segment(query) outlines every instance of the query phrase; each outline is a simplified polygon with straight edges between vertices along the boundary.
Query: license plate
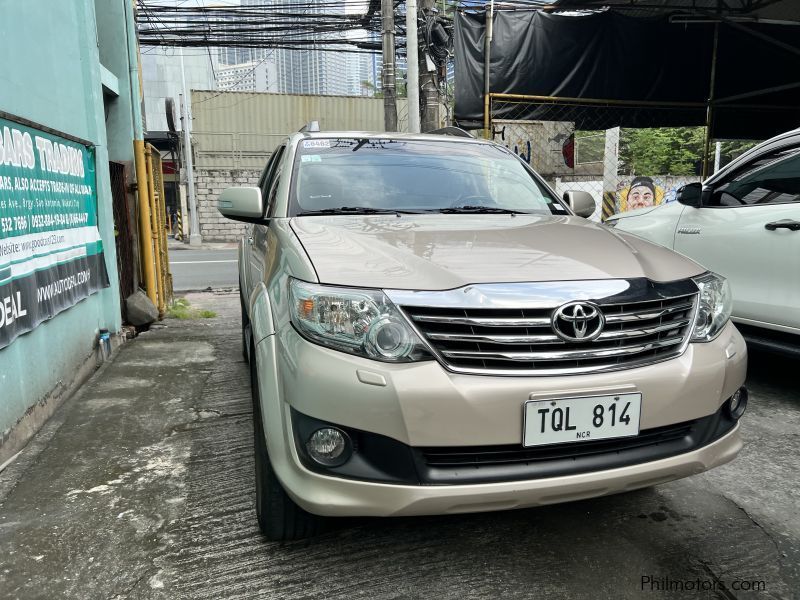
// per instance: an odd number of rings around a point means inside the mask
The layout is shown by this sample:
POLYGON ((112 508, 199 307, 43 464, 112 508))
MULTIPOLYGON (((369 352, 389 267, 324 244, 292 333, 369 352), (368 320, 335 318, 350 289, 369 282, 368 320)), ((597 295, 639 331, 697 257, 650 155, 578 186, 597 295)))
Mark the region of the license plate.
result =
POLYGON ((529 401, 525 402, 523 441, 524 447, 634 436, 639 433, 639 425, 642 393, 627 393, 622 394, 529 401))

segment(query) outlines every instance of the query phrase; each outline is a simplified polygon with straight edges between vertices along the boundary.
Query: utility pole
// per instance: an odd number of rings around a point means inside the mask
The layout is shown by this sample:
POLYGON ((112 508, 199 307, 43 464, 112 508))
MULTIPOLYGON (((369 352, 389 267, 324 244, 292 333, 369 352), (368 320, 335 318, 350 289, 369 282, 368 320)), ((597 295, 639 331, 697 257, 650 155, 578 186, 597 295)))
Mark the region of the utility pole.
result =
MULTIPOLYGON (((423 100, 421 108, 421 131, 426 132, 439 128, 439 94, 437 82, 438 76, 436 72, 436 67, 432 60, 428 57, 427 50, 423 50, 419 55, 419 84, 423 100)), ((419 0, 419 6, 424 16, 429 17, 434 9, 435 0, 419 0)))
POLYGON ((408 132, 415 133, 420 133, 420 111, 419 94, 420 88, 419 51, 417 29, 417 5, 416 0, 406 0, 406 44, 407 66, 407 92, 408 114, 408 132))
POLYGON ((190 102, 186 87, 183 48, 181 48, 181 60, 182 102, 181 101, 182 111, 181 117, 182 123, 182 132, 184 140, 184 163, 187 173, 187 180, 190 210, 190 232, 189 241, 190 245, 200 245, 202 242, 202 238, 199 228, 199 223, 194 185, 193 160, 191 142, 191 115, 189 106, 190 102))
POLYGON ((493 33, 493 22, 494 0, 491 0, 489 7, 486 11, 486 20, 484 40, 484 136, 487 139, 492 139, 493 135, 490 131, 490 122, 491 118, 490 113, 491 106, 490 97, 490 74, 491 52, 491 44, 493 33))
POLYGON ((396 74, 394 10, 393 0, 381 0, 382 34, 382 90, 384 98, 384 122, 386 131, 397 132, 396 85, 395 80, 396 74))
MULTIPOLYGON (((141 110, 141 100, 132 84, 130 90, 132 118, 134 137, 133 143, 139 218, 140 263, 143 277, 143 282, 148 297, 156 307, 158 303, 157 286, 155 275, 153 237, 149 192, 147 181, 148 177, 146 162, 144 137, 141 110)), ((140 57, 136 44, 134 4, 127 1, 124 5, 127 31, 128 60, 130 81, 140 81, 141 75, 141 68, 140 57)))

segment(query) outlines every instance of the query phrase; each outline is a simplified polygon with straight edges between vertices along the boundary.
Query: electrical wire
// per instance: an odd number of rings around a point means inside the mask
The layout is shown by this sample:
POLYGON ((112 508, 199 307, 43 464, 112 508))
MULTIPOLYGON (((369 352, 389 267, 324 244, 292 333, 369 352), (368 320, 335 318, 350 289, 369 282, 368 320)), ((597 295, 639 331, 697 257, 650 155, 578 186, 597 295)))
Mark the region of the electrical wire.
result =
MULTIPOLYGON (((194 48, 210 57, 212 48, 243 48, 272 50, 227 88, 234 87, 250 75, 278 49, 329 52, 378 54, 381 49, 381 0, 244 0, 242 5, 168 3, 164 0, 137 0, 137 26, 143 54, 150 54, 161 48, 194 48)), ((421 11, 421 41, 425 51, 440 69, 445 68, 452 55, 453 21, 436 10, 421 11)), ((399 57, 405 56, 404 1, 395 0, 394 7, 398 14, 396 21, 396 50, 399 57)), ((447 100, 446 77, 436 76, 435 80, 438 93, 447 100)), ((471 3, 448 1, 450 11, 471 3)), ((208 102, 223 92, 197 102, 208 102)))
POLYGON ((337 50, 372 53, 380 50, 380 0, 346 0, 264 0, 262 4, 235 6, 189 6, 160 4, 154 0, 138 0, 137 22, 140 42, 143 46, 150 46, 274 48, 299 49, 323 46, 322 50, 337 50))

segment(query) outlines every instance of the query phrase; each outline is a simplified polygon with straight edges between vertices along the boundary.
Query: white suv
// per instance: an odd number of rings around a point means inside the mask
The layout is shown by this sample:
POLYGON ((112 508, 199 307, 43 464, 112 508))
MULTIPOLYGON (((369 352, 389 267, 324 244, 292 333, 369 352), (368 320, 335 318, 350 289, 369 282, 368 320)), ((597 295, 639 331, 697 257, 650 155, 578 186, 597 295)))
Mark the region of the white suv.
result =
POLYGON ((701 184, 690 184, 679 190, 677 202, 614 215, 605 224, 618 230, 631 233, 680 252, 729 280, 733 296, 733 320, 737 322, 750 343, 777 350, 800 353, 800 129, 776 137, 753 148, 701 184))

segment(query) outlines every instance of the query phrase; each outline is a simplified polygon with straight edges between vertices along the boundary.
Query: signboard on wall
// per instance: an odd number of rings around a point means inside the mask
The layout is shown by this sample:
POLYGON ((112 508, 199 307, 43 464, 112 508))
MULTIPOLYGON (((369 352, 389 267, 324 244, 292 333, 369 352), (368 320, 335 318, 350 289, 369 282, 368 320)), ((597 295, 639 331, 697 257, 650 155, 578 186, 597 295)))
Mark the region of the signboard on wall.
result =
POLYGON ((97 195, 94 152, 92 148, 0 117, 0 350, 20 336, 109 284, 101 240, 97 225, 97 195))

